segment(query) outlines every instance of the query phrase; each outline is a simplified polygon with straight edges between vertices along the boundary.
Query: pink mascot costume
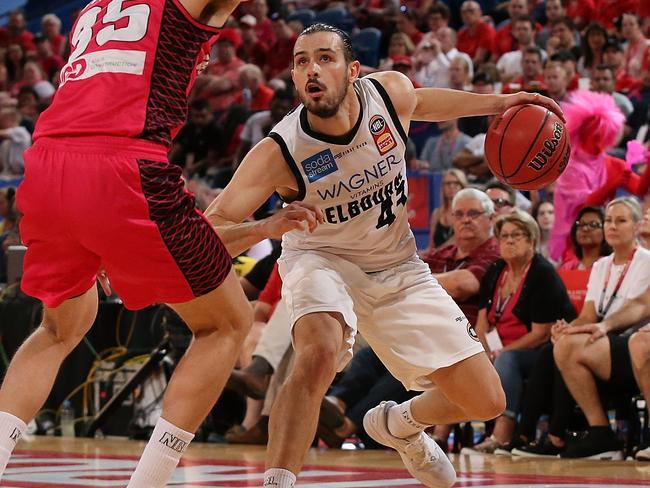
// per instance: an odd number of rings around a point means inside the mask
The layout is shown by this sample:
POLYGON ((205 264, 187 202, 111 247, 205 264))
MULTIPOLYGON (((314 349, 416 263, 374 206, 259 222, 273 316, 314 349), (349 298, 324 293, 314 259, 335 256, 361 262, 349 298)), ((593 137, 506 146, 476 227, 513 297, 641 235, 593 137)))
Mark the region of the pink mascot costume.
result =
MULTIPOLYGON (((557 181, 554 194, 555 220, 550 238, 549 247, 552 258, 558 262, 563 261, 570 246, 567 246, 571 227, 580 208, 586 205, 601 206, 615 197, 617 188, 621 188, 633 194, 638 194, 642 183, 640 179, 623 160, 606 155, 605 151, 616 143, 622 130, 625 118, 609 94, 586 91, 575 91, 563 106, 568 131, 572 148, 572 155, 568 166, 557 181)), ((650 172, 646 171, 643 179, 645 180, 650 172)))

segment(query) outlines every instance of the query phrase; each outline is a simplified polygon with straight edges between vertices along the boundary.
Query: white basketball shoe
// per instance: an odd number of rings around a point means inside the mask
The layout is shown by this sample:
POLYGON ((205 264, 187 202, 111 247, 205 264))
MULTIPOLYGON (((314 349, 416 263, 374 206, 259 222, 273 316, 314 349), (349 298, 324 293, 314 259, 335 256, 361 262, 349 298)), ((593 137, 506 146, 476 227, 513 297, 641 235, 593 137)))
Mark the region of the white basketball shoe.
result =
POLYGON ((433 439, 424 432, 419 433, 404 439, 393 436, 388 429, 387 417, 389 409, 397 404, 392 401, 384 402, 368 411, 364 417, 363 424, 366 431, 376 442, 396 450, 400 455, 405 466, 412 476, 429 488, 449 488, 456 482, 456 474, 452 464, 446 455, 433 439))

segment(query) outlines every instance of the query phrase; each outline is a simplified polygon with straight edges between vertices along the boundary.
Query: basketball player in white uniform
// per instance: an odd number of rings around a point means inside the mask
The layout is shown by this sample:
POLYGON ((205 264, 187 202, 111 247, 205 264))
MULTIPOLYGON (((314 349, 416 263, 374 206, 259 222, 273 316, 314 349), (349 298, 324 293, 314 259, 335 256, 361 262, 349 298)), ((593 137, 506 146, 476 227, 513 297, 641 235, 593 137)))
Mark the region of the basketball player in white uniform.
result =
POLYGON ((383 403, 367 413, 363 426, 375 440, 398 451, 410 473, 427 487, 450 487, 456 479, 450 460, 422 430, 433 424, 446 424, 468 419, 490 420, 501 413, 506 402, 498 377, 465 316, 416 255, 416 243, 408 224, 406 168, 404 154, 410 120, 438 121, 472 115, 496 114, 521 103, 538 103, 561 115, 561 109, 551 100, 534 94, 484 95, 440 89, 414 89, 409 79, 396 72, 381 72, 359 79, 360 63, 354 60, 349 39, 342 31, 318 23, 302 32, 294 47, 293 79, 303 104, 284 118, 246 157, 229 185, 205 212, 223 238, 245 249, 267 234, 265 221, 237 225, 276 191, 290 206, 285 211, 287 226, 296 228, 284 236, 280 268, 283 279, 283 296, 292 319, 295 364, 271 413, 265 486, 292 488, 316 429, 320 402, 335 375, 350 360, 355 334, 360 331, 394 376, 401 380, 407 389, 424 390, 423 394, 404 404, 383 403))

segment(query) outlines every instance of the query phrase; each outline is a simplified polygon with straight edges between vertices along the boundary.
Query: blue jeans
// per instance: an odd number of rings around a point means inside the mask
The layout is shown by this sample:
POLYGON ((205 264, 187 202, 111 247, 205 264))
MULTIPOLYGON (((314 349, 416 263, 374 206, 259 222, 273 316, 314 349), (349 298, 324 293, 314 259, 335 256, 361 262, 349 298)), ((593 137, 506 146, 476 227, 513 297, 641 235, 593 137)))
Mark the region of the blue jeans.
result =
POLYGON ((540 349, 521 349, 517 350, 509 350, 501 353, 495 361, 494 366, 500 378, 506 397, 506 408, 503 415, 513 418, 517 416, 520 406, 524 384, 524 380, 528 377, 533 366, 538 356, 540 349))

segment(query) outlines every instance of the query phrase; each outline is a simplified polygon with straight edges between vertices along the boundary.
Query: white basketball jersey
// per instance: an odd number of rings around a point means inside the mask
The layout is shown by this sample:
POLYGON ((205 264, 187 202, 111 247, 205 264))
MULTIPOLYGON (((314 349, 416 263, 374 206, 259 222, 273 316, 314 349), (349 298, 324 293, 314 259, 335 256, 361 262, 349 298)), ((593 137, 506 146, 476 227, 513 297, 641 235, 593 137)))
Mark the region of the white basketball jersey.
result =
POLYGON ((312 233, 305 231, 291 231, 283 237, 283 253, 304 250, 318 250, 337 255, 358 265, 366 272, 380 271, 401 263, 412 257, 416 251, 415 240, 409 226, 406 206, 408 194, 405 156, 406 136, 388 94, 377 80, 364 77, 353 84, 361 106, 358 122, 347 135, 333 136, 317 133, 309 127, 306 109, 302 104, 276 125, 270 135, 280 146, 284 157, 297 179, 300 194, 295 198, 321 207, 326 221, 312 233))

